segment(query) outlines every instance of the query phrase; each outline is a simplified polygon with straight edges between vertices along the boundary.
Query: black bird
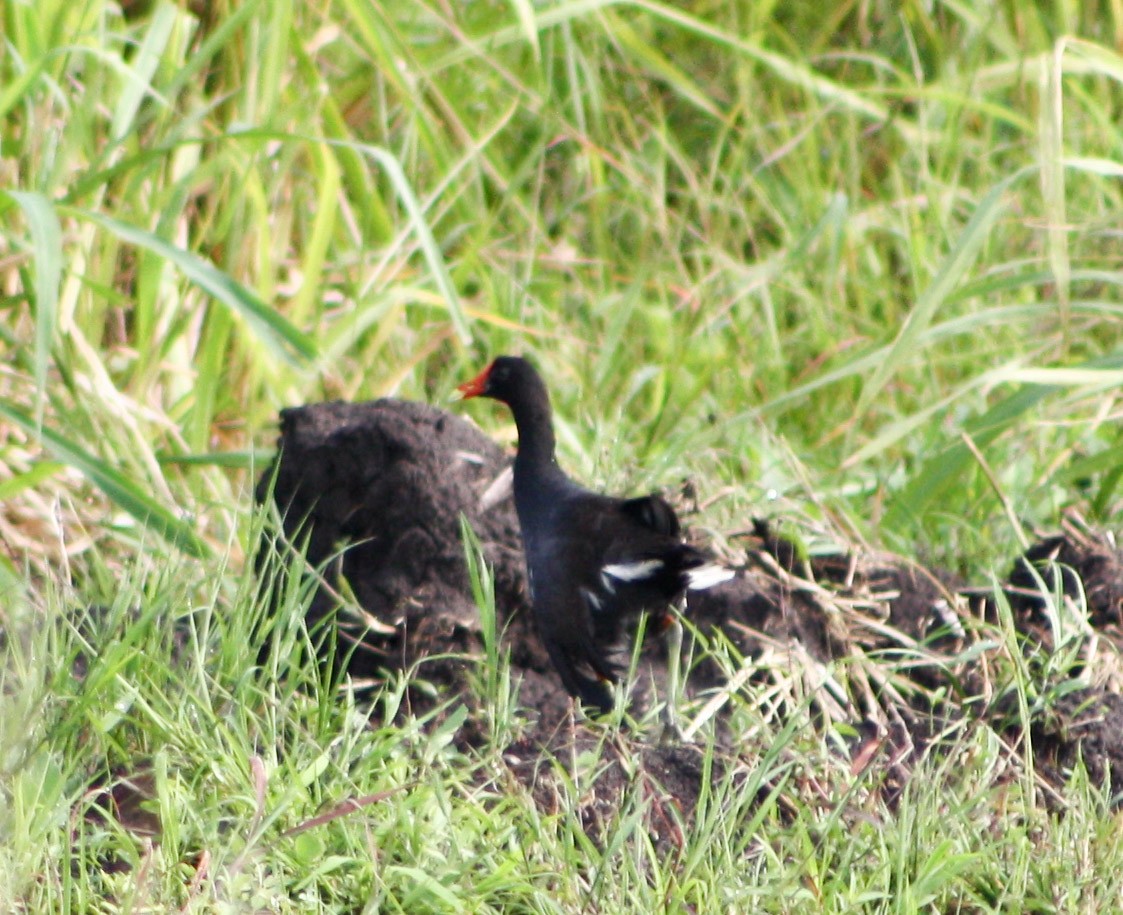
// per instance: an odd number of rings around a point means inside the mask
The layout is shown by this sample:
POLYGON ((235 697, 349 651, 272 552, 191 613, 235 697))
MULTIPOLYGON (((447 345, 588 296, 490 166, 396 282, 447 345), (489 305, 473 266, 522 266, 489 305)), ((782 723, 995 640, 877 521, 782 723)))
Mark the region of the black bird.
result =
MULTIPOLYGON (((705 554, 683 541, 675 511, 657 494, 625 500, 592 492, 568 478, 556 461, 552 414, 547 388, 535 368, 522 357, 500 356, 476 378, 458 387, 464 398, 483 396, 508 404, 518 429, 518 449, 514 464, 514 495, 525 553, 532 603, 540 637, 567 691, 601 713, 614 707, 610 684, 618 681, 621 670, 612 658, 621 641, 626 620, 646 612, 655 617, 657 629, 672 622, 681 642, 681 632, 670 608, 689 589, 704 589, 733 577, 733 572, 713 563, 705 554)), ((677 672, 677 645, 672 658, 672 690, 677 672)))

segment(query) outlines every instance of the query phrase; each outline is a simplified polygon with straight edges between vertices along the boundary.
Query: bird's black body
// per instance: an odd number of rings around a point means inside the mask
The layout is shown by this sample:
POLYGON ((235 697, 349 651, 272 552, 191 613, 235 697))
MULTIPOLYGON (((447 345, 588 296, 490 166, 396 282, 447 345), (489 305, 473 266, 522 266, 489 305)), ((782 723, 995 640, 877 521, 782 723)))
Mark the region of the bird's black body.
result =
POLYGON ((477 379, 460 387, 465 396, 487 396, 510 406, 519 432, 519 446, 514 465, 514 495, 523 541, 538 632, 568 692, 604 712, 613 706, 609 684, 618 680, 619 670, 613 659, 628 619, 644 612, 663 615, 688 587, 705 587, 732 575, 709 564, 705 555, 681 540, 678 520, 671 506, 657 495, 624 500, 595 493, 570 480, 557 464, 548 392, 536 370, 524 359, 506 356, 497 359, 477 379))

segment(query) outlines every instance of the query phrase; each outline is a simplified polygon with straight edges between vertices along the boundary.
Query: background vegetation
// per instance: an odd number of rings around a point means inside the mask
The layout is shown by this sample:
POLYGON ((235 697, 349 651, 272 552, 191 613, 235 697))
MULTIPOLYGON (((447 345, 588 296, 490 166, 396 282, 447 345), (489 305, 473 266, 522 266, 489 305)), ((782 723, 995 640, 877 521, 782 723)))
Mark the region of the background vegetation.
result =
MULTIPOLYGON (((401 690, 359 709, 300 667, 300 626, 280 634, 297 653, 289 680, 255 670, 249 629, 263 601, 243 563, 254 525, 250 487, 271 452, 280 407, 321 399, 394 395, 443 403, 452 388, 500 351, 534 355, 557 400, 564 463, 589 483, 632 492, 691 479, 707 504, 699 524, 733 532, 757 513, 796 521, 814 549, 839 540, 894 549, 981 577, 1002 573, 1029 526, 1051 526, 1070 505, 1103 525, 1114 521, 1123 462, 1117 418, 1123 335, 1119 214, 1123 192, 1123 10, 1109 2, 744 2, 197 0, 192 3, 0 0, 0 611, 5 635, 0 718, 0 901, 7 910, 45 911, 209 909, 533 911, 694 906, 695 911, 1012 908, 1105 911, 1123 858, 1097 790, 1077 784, 1069 818, 1049 817, 987 767, 998 751, 982 741, 953 780, 863 833, 809 806, 781 830, 775 807, 747 824, 745 785, 727 785, 674 867, 659 859, 627 810, 607 847, 594 847, 564 811, 548 818, 448 747, 449 734, 417 722, 391 727, 401 690), (96 778, 125 779, 145 760, 163 830, 150 838, 90 817, 96 778), (344 798, 378 799, 360 813, 292 832, 344 798)), ((797 740, 780 722, 761 720, 761 767, 777 742, 797 740)), ((303 598, 295 582, 284 597, 295 621, 303 598)), ((512 437, 497 411, 494 434, 512 437)))

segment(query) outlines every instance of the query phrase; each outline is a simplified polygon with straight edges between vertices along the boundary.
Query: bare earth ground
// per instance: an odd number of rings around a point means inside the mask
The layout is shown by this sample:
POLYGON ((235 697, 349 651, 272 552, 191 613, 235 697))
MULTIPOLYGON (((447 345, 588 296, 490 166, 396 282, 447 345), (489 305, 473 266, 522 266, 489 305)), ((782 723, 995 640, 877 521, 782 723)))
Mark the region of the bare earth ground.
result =
MULTIPOLYGON (((1013 626, 1022 637, 1024 669, 1040 683, 1041 704, 1029 717, 1037 779, 1047 802, 1062 803, 1065 778, 1080 757, 1093 778, 1123 793, 1123 705, 1119 659, 1123 638, 1123 563, 1112 538, 1069 518, 1060 534, 1040 540, 1014 562, 1002 590, 1009 613, 990 587, 974 588, 946 573, 897 558, 840 550, 824 557, 802 558, 799 547, 764 521, 750 521, 731 558, 739 574, 725 586, 692 595, 687 615, 701 639, 721 634, 746 660, 736 670, 703 656, 690 673, 688 692, 709 700, 696 715, 717 721, 721 764, 737 775, 739 739, 724 725, 723 704, 741 683, 764 690, 780 675, 800 677, 817 721, 850 725, 847 764, 854 773, 878 767, 880 789, 892 804, 920 756, 966 723, 984 721, 1014 747, 1024 736, 1016 699, 993 645, 994 625, 1013 626)), ((483 740, 485 712, 467 684, 470 660, 483 646, 478 612, 471 598, 458 518, 463 513, 479 537, 495 579, 496 603, 528 725, 502 754, 510 772, 546 810, 558 805, 557 768, 583 752, 600 753, 603 771, 579 814, 592 835, 636 784, 650 797, 649 829, 660 844, 681 845, 677 822, 689 820, 707 774, 699 747, 634 730, 605 741, 603 728, 570 718, 568 701, 537 639, 529 611, 516 519, 510 498, 495 498, 494 483, 509 463, 508 456, 467 421, 426 405, 386 399, 363 404, 323 403, 284 411, 278 466, 260 480, 258 499, 273 497, 284 512, 287 536, 308 535, 307 559, 319 566, 343 544, 355 544, 329 564, 309 621, 316 624, 339 605, 330 590, 345 581, 369 617, 341 614, 337 624, 350 653, 347 671, 357 680, 376 680, 399 668, 439 688, 410 690, 415 709, 428 709, 459 693, 471 712, 457 737, 466 748, 483 740)), ((662 693, 666 655, 660 642, 647 640, 631 703, 640 710, 662 693)))

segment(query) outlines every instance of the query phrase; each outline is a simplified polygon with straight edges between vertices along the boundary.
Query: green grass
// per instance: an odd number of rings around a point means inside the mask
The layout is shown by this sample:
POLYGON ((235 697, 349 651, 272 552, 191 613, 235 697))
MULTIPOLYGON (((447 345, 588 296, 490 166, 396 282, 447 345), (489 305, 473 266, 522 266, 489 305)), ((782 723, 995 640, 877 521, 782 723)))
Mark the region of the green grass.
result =
MULTIPOLYGON (((262 605, 245 563, 253 535, 250 489, 272 449, 279 407, 326 398, 396 395, 439 402, 496 352, 533 354, 555 394, 563 462, 587 482, 630 492, 691 478, 711 504, 699 522, 718 531, 745 527, 751 514, 794 520, 815 546, 842 538, 892 548, 987 579, 1004 573, 1020 541, 1001 499, 1025 529, 1050 526, 1069 505, 1104 525, 1118 517, 1123 311, 1117 214, 1123 209, 1123 23, 1114 4, 817 4, 604 2, 127 2, 40 0, 0 5, 0 622, 6 637, 0 696, 0 904, 16 911, 214 910, 561 911, 696 907, 700 911, 1106 910, 1117 904, 1121 852, 1100 790, 1076 777, 1065 817, 1045 814, 994 735, 980 726, 960 735, 963 765, 933 758, 898 806, 845 817, 807 800, 805 774, 845 784, 828 744, 754 710, 751 689, 737 700, 760 745, 745 751, 749 779, 717 783, 712 805, 671 862, 647 843, 637 794, 600 848, 563 812, 547 816, 494 774, 498 743, 471 759, 451 748, 449 728, 411 719, 391 728, 400 683, 360 708, 323 683, 301 647, 299 582, 284 583, 292 670, 259 669, 249 642, 262 605), (153 843, 92 817, 91 783, 123 777, 150 769, 165 833, 153 843), (798 787, 756 809, 746 792, 775 765, 798 787), (285 835, 345 799, 389 796, 306 831, 285 835)), ((497 704, 496 735, 519 727, 494 672, 480 686, 497 704)))

